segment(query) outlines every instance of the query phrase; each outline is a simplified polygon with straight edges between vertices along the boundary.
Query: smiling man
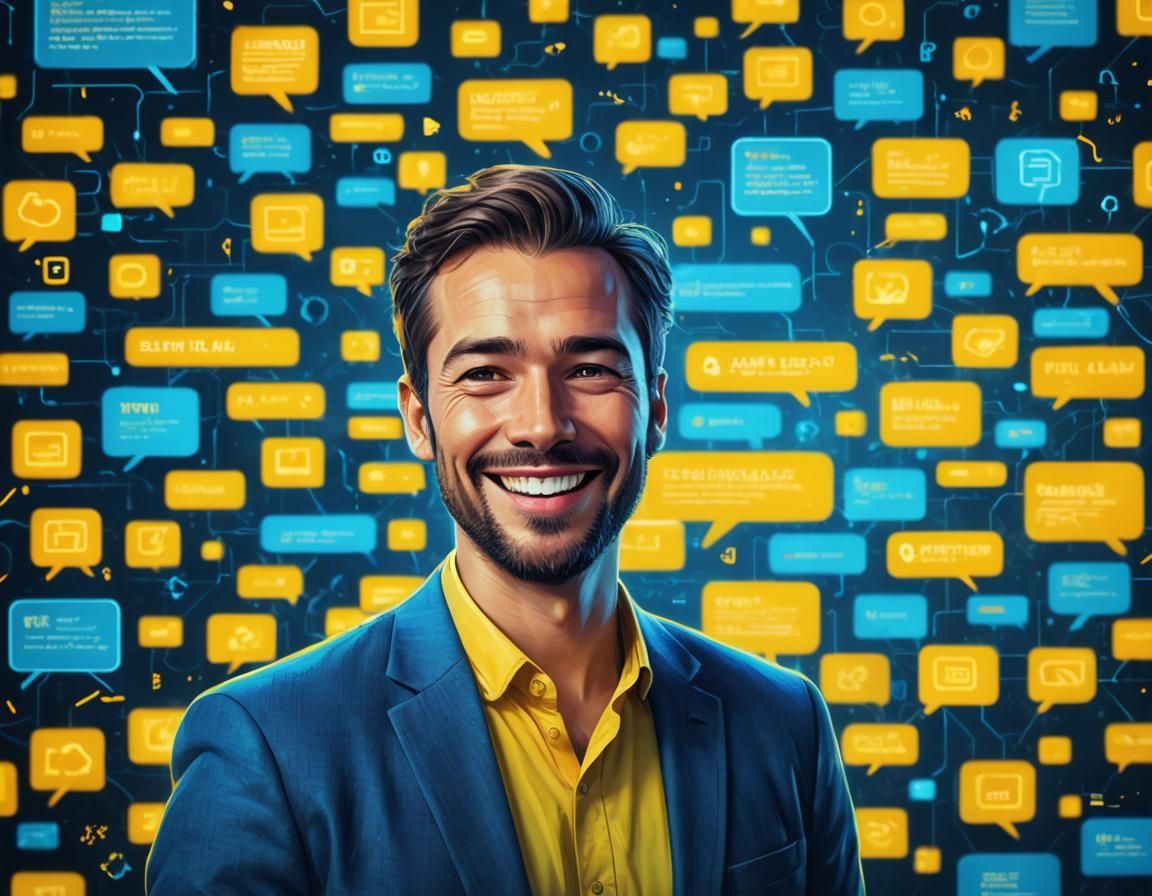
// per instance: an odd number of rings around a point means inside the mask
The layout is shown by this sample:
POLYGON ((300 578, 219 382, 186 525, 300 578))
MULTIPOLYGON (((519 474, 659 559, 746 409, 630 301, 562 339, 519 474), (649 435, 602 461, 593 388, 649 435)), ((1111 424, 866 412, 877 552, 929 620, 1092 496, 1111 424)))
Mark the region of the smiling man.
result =
POLYGON ((455 523, 455 548, 408 601, 349 632, 214 689, 197 698, 184 717, 172 756, 174 788, 146 869, 150 894, 377 894, 726 894, 855 896, 863 891, 853 810, 827 708, 810 680, 640 609, 619 580, 619 535, 643 491, 647 461, 663 446, 668 418, 663 342, 671 324, 670 273, 663 241, 645 226, 627 222, 612 197, 587 176, 550 168, 497 165, 432 198, 412 225, 389 277, 405 370, 398 391, 408 443, 417 458, 434 463, 444 503, 455 523))

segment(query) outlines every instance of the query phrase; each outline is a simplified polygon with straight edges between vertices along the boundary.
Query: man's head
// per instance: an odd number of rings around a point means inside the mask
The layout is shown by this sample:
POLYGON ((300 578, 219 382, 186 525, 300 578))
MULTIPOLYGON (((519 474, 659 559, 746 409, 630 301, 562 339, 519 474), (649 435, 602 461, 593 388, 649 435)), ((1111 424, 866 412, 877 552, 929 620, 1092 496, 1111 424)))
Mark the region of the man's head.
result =
POLYGON ((474 174, 465 186, 437 193, 409 228, 406 246, 395 256, 390 277, 394 323, 406 371, 398 386, 409 446, 420 459, 434 460, 445 503, 465 536, 498 565, 524 580, 560 583, 584 571, 614 542, 642 492, 647 460, 662 446, 667 422, 663 363, 665 334, 671 325, 670 274, 663 240, 647 227, 626 221, 616 201, 593 180, 572 172, 540 167, 496 166, 474 174))

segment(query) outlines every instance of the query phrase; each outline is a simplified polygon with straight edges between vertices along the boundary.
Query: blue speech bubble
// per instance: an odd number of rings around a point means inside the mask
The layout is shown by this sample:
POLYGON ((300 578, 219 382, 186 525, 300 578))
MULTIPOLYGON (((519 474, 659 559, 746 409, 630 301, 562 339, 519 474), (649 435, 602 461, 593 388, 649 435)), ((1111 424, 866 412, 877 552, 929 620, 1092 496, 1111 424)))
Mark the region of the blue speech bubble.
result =
POLYGON ((912 802, 935 802, 937 794, 937 788, 936 781, 931 778, 919 778, 908 781, 908 799, 912 802))
POLYGON ((1092 616, 1127 613, 1131 605, 1131 571, 1126 564, 1118 562, 1053 563, 1048 570, 1048 600, 1050 608, 1056 614, 1077 616, 1070 627, 1071 631, 1080 630, 1092 616))
POLYGON ((8 609, 8 662, 11 669, 19 673, 81 672, 85 673, 112 672, 119 668, 121 660, 121 609, 115 600, 88 597, 84 598, 40 598, 15 600, 8 609))
POLYGON ((851 521, 877 521, 922 520, 926 512, 927 479, 923 470, 908 468, 852 468, 845 472, 843 487, 844 517, 851 521))
POLYGON ((1123 877, 1152 875, 1152 818, 1142 817, 1113 817, 1088 819, 1081 825, 1081 873, 1087 877, 1123 877))
POLYGON ((945 275, 944 290, 946 296, 953 297, 987 298, 992 294, 993 282, 991 273, 986 271, 950 271, 945 275))
POLYGON ((377 548, 378 535, 376 518, 368 514, 314 514, 310 515, 270 515, 263 518, 260 524, 260 546, 262 550, 274 553, 334 554, 341 553, 369 554, 377 548))
POLYGON ((146 457, 188 457, 199 450, 199 394, 195 389, 182 387, 116 387, 105 390, 101 398, 102 436, 102 450, 110 457, 131 457, 123 471, 128 472, 146 457))
POLYGON ((928 607, 926 597, 918 594, 861 594, 855 600, 853 606, 853 629, 855 637, 865 640, 874 639, 924 639, 928 632, 928 607))
POLYGON ((393 104, 413 105, 429 103, 431 98, 432 72, 430 66, 424 63, 357 63, 346 65, 343 70, 343 97, 345 102, 354 105, 393 104))
POLYGON ((675 36, 658 37, 656 48, 656 58, 674 61, 687 59, 688 47, 686 38, 675 36))
POLYGON ((1107 335, 1109 331, 1110 319, 1108 311, 1102 308, 1054 308, 1050 309, 1037 309, 1032 315, 1032 331, 1035 338, 1064 339, 1101 338, 1107 335))
POLYGON ((372 208, 382 205, 391 206, 396 204, 396 185, 394 179, 387 177, 345 177, 338 180, 336 186, 336 202, 339 207, 360 208, 372 208))
POLYGON ((834 534, 805 533, 801 534, 775 534, 769 538, 769 563, 772 573, 784 575, 813 575, 817 574, 836 575, 860 574, 865 571, 867 555, 866 542, 863 536, 852 534, 834 534))
POLYGON ((346 399, 348 408, 352 410, 390 410, 394 411, 398 409, 398 393, 396 381, 377 381, 375 382, 357 382, 349 383, 346 390, 346 399))
POLYGON ((210 311, 218 317, 273 316, 285 314, 287 307, 287 279, 281 274, 249 274, 218 274, 213 276, 210 283, 210 311))
POLYGON ((1057 855, 1046 853, 971 853, 961 858, 957 867, 957 896, 987 896, 992 893, 1019 896, 1061 896, 1061 866, 1057 855))
POLYGON ((782 416, 779 408, 772 404, 747 402, 738 403, 690 402, 681 406, 678 412, 678 432, 682 438, 692 441, 746 441, 753 450, 762 450, 763 440, 777 437, 781 431, 782 416))
POLYGON ((312 168, 312 137, 310 128, 302 124, 256 124, 244 123, 235 125, 229 130, 229 163, 231 172, 241 175, 239 181, 243 185, 256 173, 279 173, 291 179, 291 174, 306 173, 312 168))
POLYGON ((1029 616, 1029 602, 1027 596, 1017 595, 985 595, 968 597, 966 608, 966 617, 968 624, 995 628, 1003 626, 1023 627, 1027 624, 1029 616))
POLYGON ((1010 449, 1027 449, 1043 447, 1047 441, 1047 425, 1045 421, 1037 419, 998 420, 994 430, 994 439, 996 447, 1010 449))
POLYGON ((790 264, 679 264, 672 267, 674 311, 680 312, 762 313, 795 311, 801 306, 801 276, 798 268, 790 264))
POLYGON ((838 121, 857 121, 856 130, 862 129, 868 122, 877 121, 894 122, 919 120, 924 114, 924 76, 918 69, 839 69, 834 76, 834 115, 838 121))
POLYGON ((58 849, 60 841, 59 827, 56 822, 22 822, 17 825, 16 834, 16 846, 17 850, 40 851, 49 851, 58 849))
POLYGON ((1048 138, 1011 138, 998 141, 995 149, 994 178, 996 199, 1002 204, 1051 206, 1076 204, 1080 193, 1080 175, 1079 152, 1076 139, 1048 138))
POLYGON ((801 220, 801 216, 824 215, 830 210, 832 202, 832 148, 829 142, 821 138, 742 138, 733 142, 731 150, 731 206, 734 213, 743 216, 783 216, 788 218, 811 245, 815 245, 814 239, 801 220))
POLYGON ((1033 63, 1053 47, 1083 47, 1096 45, 1098 25, 1097 0, 1009 0, 1009 43, 1014 46, 1038 46, 1026 59, 1033 63))
POLYGON ((19 291, 11 293, 9 301, 9 329, 15 334, 23 334, 26 341, 38 334, 59 333, 77 333, 83 331, 86 323, 86 299, 83 293, 72 291, 43 291, 19 291))

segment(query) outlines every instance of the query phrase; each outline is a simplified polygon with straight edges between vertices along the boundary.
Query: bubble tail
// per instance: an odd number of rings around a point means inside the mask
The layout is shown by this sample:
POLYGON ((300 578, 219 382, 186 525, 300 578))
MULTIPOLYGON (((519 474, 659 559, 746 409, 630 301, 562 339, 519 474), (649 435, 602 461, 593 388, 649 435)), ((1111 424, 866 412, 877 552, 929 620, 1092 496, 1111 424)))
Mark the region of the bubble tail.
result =
POLYGON ((1032 53, 1026 57, 1026 61, 1030 63, 1034 63, 1049 51, 1052 47, 1048 45, 1044 45, 1039 47, 1032 53))
POLYGON ((958 578, 974 592, 978 592, 978 587, 973 578, 968 575, 963 575, 958 577, 958 578))
POLYGON ((370 284, 365 283, 361 283, 356 286, 356 291, 367 297, 371 297, 372 292, 370 284))
POLYGON ((86 163, 91 164, 92 160, 90 155, 87 151, 83 150, 79 150, 74 154, 79 158, 86 163))
POLYGON ((749 440, 749 444, 750 450, 756 451, 760 451, 764 450, 764 440, 760 438, 754 438, 749 440))
POLYGON ((295 253, 305 261, 309 263, 313 261, 313 256, 312 251, 302 250, 295 253))
POLYGON ((131 457, 121 472, 128 472, 135 468, 144 458, 143 454, 131 457))
POLYGON ((1053 704, 1051 701, 1046 701, 1039 704, 1036 710, 1037 714, 1043 714, 1048 712, 1052 708, 1053 704))
POLYGON ((1058 396, 1053 405, 1053 410, 1059 410, 1063 408, 1070 400, 1070 396, 1058 396))
POLYGON ((45 582, 52 581, 63 569, 63 567, 55 566, 56 567, 51 567, 45 577, 45 582))
POLYGON ((152 65, 147 69, 160 83, 168 93, 176 95, 178 91, 166 76, 162 72, 158 66, 152 65))
POLYGON ((708 115, 704 113, 697 113, 697 119, 703 123, 707 123, 708 115))
POLYGON ((1127 556, 1128 550, 1125 544, 1118 539, 1107 539, 1104 543, 1119 556, 1127 556))
POLYGON ((711 523, 701 542, 701 548, 705 549, 709 548, 735 528, 737 522, 732 522, 716 520, 711 523))
POLYGON ((890 239, 886 239, 875 245, 874 248, 879 249, 884 249, 889 248, 895 245, 895 241, 890 239))
POLYGON ((924 716, 929 716, 935 713, 939 709, 939 705, 925 705, 923 712, 924 716))
POLYGON ((1070 627, 1069 631, 1080 631, 1091 617, 1088 615, 1080 615, 1075 618, 1070 627))
POLYGON ((770 105, 773 99, 769 98, 761 98, 759 105, 759 109, 763 110, 767 109, 770 105))
POLYGON ((25 238, 21 243, 19 247, 18 251, 23 252, 31 247, 35 244, 35 240, 31 238, 25 238))
POLYGON ((985 78, 978 77, 973 80, 972 85, 973 90, 980 86, 984 82, 985 78))
POLYGON ((748 24, 744 31, 740 35, 738 39, 742 40, 747 38, 752 34, 760 27, 762 23, 757 21, 755 21, 748 24))
POLYGON ((271 93, 270 96, 281 108, 290 113, 294 113, 294 108, 292 103, 286 93, 282 92, 271 93))
POLYGON ((299 600, 302 595, 296 594, 298 595, 285 595, 284 599, 292 606, 295 607, 299 600))
POLYGON ((885 323, 885 319, 881 317, 871 319, 867 328, 868 332, 874 332, 885 323))
POLYGON ((91 578, 95 578, 95 573, 91 567, 87 566, 81 566, 77 568, 82 572, 82 573, 91 578))
POLYGON ((264 326, 270 328, 272 325, 270 321, 263 315, 255 315, 256 319, 264 326))
POLYGON ((170 219, 174 219, 174 210, 170 205, 166 204, 158 204, 157 208, 170 219))
POLYGON ((1118 774, 1122 773, 1129 767, 1131 763, 1119 763, 1117 766, 1117 772, 1118 774))
POLYGON ((628 164, 624 164, 622 167, 622 175, 627 176, 636 170, 636 166, 628 164))
POLYGON ((865 38, 858 46, 855 51, 855 55, 861 55, 872 45, 874 41, 866 39, 865 38))
POLYGON ((862 120, 858 120, 853 129, 854 131, 858 131, 863 129, 867 124, 866 120, 860 119, 862 120))
POLYGON ((1119 296, 1110 285, 1101 283, 1102 284, 1094 284, 1094 287, 1101 296, 1113 306, 1119 306, 1119 296))
POLYGON ((242 185, 247 183, 254 175, 254 171, 250 170, 245 170, 241 175, 238 181, 238 184, 242 185))
POLYGON ((1043 288, 1043 285, 1039 283, 1030 283, 1025 293, 1025 297, 1029 297, 1035 294, 1041 289, 1043 288))
POLYGON ((236 672, 242 664, 242 662, 236 661, 230 662, 227 670, 226 675, 230 676, 236 672))
POLYGON ((60 789, 53 792, 48 802, 48 807, 51 808, 55 807, 60 800, 68 791, 64 789, 60 789))
POLYGON ((880 770, 881 766, 878 764, 874 764, 869 766, 865 775, 870 777, 880 770))
POLYGON ((23 342, 27 342, 31 341, 36 334, 29 332, 24 335, 22 339, 23 342))
POLYGON ((797 391, 790 393, 803 407, 807 408, 811 406, 811 400, 809 394, 805 391, 797 391))
POLYGON ((1004 822, 997 822, 998 826, 1016 840, 1020 840, 1020 835, 1018 830, 1012 822, 1002 821, 1004 822))
POLYGON ((618 64, 618 61, 607 61, 606 66, 608 71, 611 72, 615 70, 618 64))
POLYGON ((523 141, 526 146, 542 158, 549 159, 553 157, 550 149, 544 141, 539 139, 523 141))

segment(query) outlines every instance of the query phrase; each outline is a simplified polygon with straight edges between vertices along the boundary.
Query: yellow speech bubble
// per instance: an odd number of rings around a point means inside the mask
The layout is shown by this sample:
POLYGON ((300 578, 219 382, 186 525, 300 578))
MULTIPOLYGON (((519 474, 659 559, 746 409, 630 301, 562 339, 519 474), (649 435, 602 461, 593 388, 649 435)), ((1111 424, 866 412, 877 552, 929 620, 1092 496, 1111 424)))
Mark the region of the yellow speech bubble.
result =
POLYGON ((325 415, 326 405, 326 394, 323 386, 315 383, 293 382, 239 382, 229 386, 226 393, 226 413, 229 418, 235 420, 286 420, 319 419, 325 415))
POLYGON ((244 507, 246 496, 246 481, 243 472, 236 470, 172 470, 165 475, 164 486, 165 505, 171 510, 238 510, 244 507))
POLYGON ((947 235, 947 220, 943 214, 935 213, 891 213, 885 218, 885 240, 878 244, 875 248, 889 248, 901 242, 918 241, 942 241, 947 235))
POLYGON ((646 487, 634 514, 637 518, 712 523, 701 542, 701 548, 708 548, 742 522, 811 522, 827 520, 833 509, 833 463, 828 455, 815 452, 712 452, 664 451, 654 456, 650 463, 646 487))
POLYGON ((62 480, 77 478, 81 474, 82 460, 82 432, 78 422, 71 420, 20 420, 13 425, 11 440, 11 469, 14 476, 21 479, 62 480))
POLYGON ((174 208, 189 206, 195 199, 195 172, 191 165, 180 163, 120 163, 114 165, 110 173, 110 193, 112 204, 119 208, 157 208, 170 218, 174 218, 174 208))
POLYGON ((137 708, 129 712, 127 722, 128 755, 131 762, 138 764, 167 766, 171 760, 172 748, 176 733, 184 713, 184 709, 156 708, 137 708))
POLYGON ((1042 348, 1034 350, 1031 356, 1031 391, 1034 396, 1055 399, 1054 409, 1059 410, 1072 399, 1081 398, 1099 399, 1106 398, 1130 399, 1142 397, 1145 386, 1145 353, 1140 347, 1086 346, 1042 348))
POLYGON ((928 261, 908 259, 862 259, 853 265, 853 298, 855 315, 870 322, 868 328, 870 332, 876 330, 887 320, 922 320, 930 316, 932 309, 932 267, 928 261))
POLYGON ((82 875, 75 872, 52 871, 54 872, 17 872, 12 876, 10 896, 86 896, 86 880, 82 875))
POLYGON ((682 247, 705 247, 712 244, 712 221, 711 217, 704 215, 686 215, 673 218, 672 240, 674 245, 682 247))
POLYGON ((982 399, 980 387, 976 383, 964 381, 911 381, 887 383, 880 389, 881 439, 885 445, 896 447, 936 447, 945 446, 968 447, 975 445, 980 441, 982 429, 982 399))
POLYGON ((687 131, 682 123, 671 121, 633 120, 619 123, 615 132, 615 158, 622 166, 623 175, 627 175, 642 167, 681 167, 686 160, 687 131))
MULTIPOLYGON (((444 153, 435 150, 427 152, 404 152, 399 155, 397 170, 398 183, 401 188, 414 190, 423 195, 434 189, 445 187, 447 175, 447 159, 444 153)), ((382 273, 383 264, 379 265, 382 273)))
POLYGON ((766 109, 774 101, 803 101, 811 98, 813 87, 813 57, 810 48, 789 46, 785 47, 755 47, 746 50, 743 59, 743 82, 745 97, 758 102, 761 109, 766 109))
POLYGON ((39 728, 32 732, 29 745, 30 766, 29 783, 33 790, 53 792, 47 805, 53 808, 68 791, 97 792, 105 787, 105 769, 106 745, 104 732, 100 728, 82 727, 70 728, 39 728))
POLYGON ((1006 47, 1003 38, 994 37, 961 37, 953 40, 953 77, 959 81, 972 81, 973 90, 987 80, 1002 80, 1005 76, 1006 47))
POLYGON ((1106 760, 1118 766, 1118 772, 1122 773, 1131 764, 1152 764, 1152 723, 1114 723, 1106 726, 1104 733, 1106 760))
POLYGON ((361 492, 368 494, 417 494, 427 488, 425 469, 422 464, 415 462, 368 462, 360 465, 358 475, 358 487, 361 492))
POLYGON ((907 810, 896 807, 859 807, 855 811, 860 847, 860 857, 867 859, 901 859, 907 856, 909 848, 909 830, 907 810))
POLYGON ((879 653, 829 653, 821 657, 819 669, 820 689, 829 704, 872 704, 885 707, 891 698, 891 673, 889 657, 879 653))
POLYGON ((1008 315, 978 314, 974 315, 957 315, 953 318, 951 343, 953 364, 957 367, 986 368, 1011 368, 1017 363, 1019 327, 1016 318, 1008 315))
POLYGON ((1027 465, 1024 482, 1024 508, 1025 530, 1029 538, 1038 542, 1103 542, 1121 556, 1128 554, 1123 541, 1138 538, 1144 531, 1144 474, 1141 465, 1129 462, 1038 462, 1027 465))
POLYGON ((1119 298, 1113 287, 1138 285, 1143 278, 1143 244, 1140 238, 1132 234, 1116 233, 1103 234, 1085 233, 1048 233, 1026 235, 1017 242, 1017 277, 1028 286, 1025 296, 1032 296, 1042 288, 1054 286, 1090 286, 1112 305, 1119 305, 1119 298))
POLYGON ((340 333, 341 360, 352 362, 361 362, 374 363, 379 361, 381 356, 381 343, 379 331, 373 330, 347 330, 340 333))
POLYGON ((295 110, 288 94, 305 95, 316 92, 319 80, 319 37, 315 29, 305 26, 240 26, 233 29, 231 43, 231 88, 237 95, 268 95, 289 114, 295 110))
POLYGON ((126 524, 124 537, 125 563, 129 568, 151 569, 157 571, 161 569, 178 567, 181 563, 181 530, 178 522, 168 520, 132 520, 126 524))
POLYGON ((1094 121, 1098 113, 1098 96, 1094 90, 1079 91, 1065 90, 1059 93, 1059 117, 1065 121, 1094 121))
POLYGON ((855 723, 845 727, 842 734, 842 747, 843 759, 846 765, 868 766, 867 775, 871 776, 883 766, 911 766, 919 761, 919 732, 914 725, 904 724, 855 723))
POLYGON ((610 72, 621 63, 643 63, 649 61, 652 53, 651 40, 651 21, 647 15, 598 15, 594 21, 594 60, 606 65, 610 72))
POLYGON ((1072 759, 1072 738, 1064 736, 1043 736, 1037 740, 1037 759, 1039 764, 1049 766, 1061 766, 1070 764, 1072 759))
POLYGON ((939 644, 925 647, 920 650, 918 658, 919 701, 925 706, 924 715, 930 715, 942 706, 986 706, 995 704, 999 698, 999 654, 990 646, 962 644, 939 644))
POLYGON ((257 357, 263 367, 292 366, 298 363, 300 351, 298 331, 290 328, 192 327, 132 327, 125 332, 124 343, 125 357, 128 364, 139 367, 249 367, 257 357))
POLYGON ((570 82, 563 79, 494 79, 462 81, 458 89, 458 128, 462 138, 473 141, 520 141, 543 158, 551 158, 551 151, 545 141, 568 140, 573 134, 573 90, 570 82))
POLYGON ((372 287, 383 285, 385 273, 385 258, 383 249, 379 247, 335 247, 332 251, 330 263, 330 281, 334 286, 355 287, 361 294, 371 297, 372 287))
POLYGON ((139 646, 147 648, 173 648, 182 646, 183 642, 184 629, 182 617, 178 616, 144 615, 139 618, 137 630, 137 638, 139 646))
POLYGON ((210 663, 228 663, 227 675, 231 675, 242 665, 255 662, 269 662, 277 657, 277 638, 276 617, 272 614, 247 613, 240 614, 216 613, 209 616, 207 622, 207 658, 210 663))
POLYGON ((102 556, 102 520, 99 511, 89 508, 41 508, 33 510, 30 519, 30 554, 33 565, 49 569, 44 581, 50 581, 65 568, 77 568, 90 578, 96 575, 91 567, 100 565, 102 556))
POLYGON ((261 481, 264 486, 278 488, 322 488, 325 481, 325 444, 322 439, 313 437, 270 437, 261 441, 261 481))
POLYGON ((1095 697, 1097 686, 1097 664, 1094 650, 1087 648, 1050 648, 1038 647, 1029 651, 1027 665, 1028 689, 1029 699, 1039 704, 1037 712, 1043 715, 1055 704, 1077 704, 1089 702, 1095 697))
POLYGON ((16 764, 0 761, 0 818, 7 818, 15 816, 19 807, 19 789, 16 764))
POLYGON ((849 342, 755 342, 725 341, 721 342, 696 342, 689 345, 685 360, 686 378, 690 388, 704 392, 729 392, 788 393, 807 408, 811 404, 810 393, 844 391, 855 388, 858 376, 858 360, 856 348, 849 342))
POLYGON ((875 41, 897 41, 903 39, 905 26, 904 5, 903 0, 845 0, 843 7, 843 37, 849 41, 862 41, 855 51, 857 55, 864 53, 875 41))
POLYGON ((896 532, 889 536, 886 549, 888 573, 896 578, 957 578, 974 591, 978 590, 973 577, 998 576, 1003 570, 1004 545, 1000 534, 989 531, 922 531, 918 532, 896 532))
POLYGON ((676 521, 641 520, 629 519, 620 532, 620 571, 676 571, 684 569, 686 561, 686 533, 683 523, 676 521))
POLYGON ((787 24, 797 22, 799 18, 799 0, 732 0, 732 19, 737 24, 748 25, 740 36, 741 40, 747 38, 763 24, 787 24))
POLYGON ((73 240, 76 234, 76 189, 70 182, 50 180, 12 180, 5 184, 3 190, 3 227, 6 241, 20 242, 19 251, 23 252, 38 242, 65 242, 73 240))
POLYGON ((386 546, 389 551, 423 551, 427 544, 427 523, 421 519, 390 519, 387 525, 386 532, 386 546))
POLYGON ((69 381, 69 356, 64 353, 51 352, 47 353, 0 353, 0 386, 66 386, 69 381))
POLYGON ((348 10, 348 37, 351 44, 360 47, 410 47, 415 45, 419 38, 419 0, 350 0, 348 10))
POLYGON ((702 632, 739 649, 772 657, 779 654, 806 655, 817 651, 820 641, 820 593, 814 584, 803 582, 719 581, 705 584, 702 595, 702 632))
POLYGON ((960 771, 959 798, 961 819, 967 824, 995 824, 1015 839, 1021 838, 1015 824, 1032 820, 1036 810, 1036 775, 1034 766, 1023 760, 972 760, 962 764, 960 771))
POLYGON ((1128 417, 1115 417, 1104 420, 1103 431, 1103 442, 1106 447, 1121 449, 1132 449, 1141 447, 1142 435, 1142 422, 1140 418, 1128 417))
POLYGON ((1007 466, 1001 461, 940 461, 936 467, 936 481, 939 486, 949 488, 961 487, 980 488, 1000 488, 1007 482, 1007 466))
POLYGON ((362 576, 359 586, 359 605, 361 610, 367 613, 376 613, 394 608, 414 593, 424 581, 423 577, 398 575, 362 576))
POLYGON ((158 255, 147 253, 114 254, 109 258, 108 273, 108 289, 111 296, 118 299, 153 299, 160 295, 162 286, 161 275, 161 261, 158 255))
POLYGON ((161 144, 166 147, 211 147, 215 141, 215 122, 209 117, 169 117, 161 120, 160 136, 161 144))
POLYGON ((92 163, 90 153, 102 149, 104 142, 104 124, 101 118, 94 116, 39 116, 33 115, 25 118, 22 123, 22 150, 27 153, 67 153, 75 155, 85 162, 92 163))
POLYGON ((458 58, 494 58, 499 56, 501 51, 501 27, 498 21, 482 19, 478 20, 457 20, 452 22, 450 36, 450 48, 452 56, 458 58))
POLYGON ((728 107, 728 80, 723 74, 696 73, 684 73, 671 76, 668 83, 669 110, 671 114, 695 116, 701 121, 706 121, 709 116, 716 116, 726 114, 728 107))
POLYGON ((884 138, 875 140, 872 147, 872 184, 874 194, 880 198, 957 198, 968 193, 970 176, 970 149, 966 140, 954 138, 884 138))
POLYGON ((404 438, 402 420, 398 417, 354 416, 348 418, 347 432, 348 438, 356 440, 398 440, 404 438))
MULTIPOLYGON (((161 802, 149 803, 136 802, 129 805, 127 815, 127 834, 129 842, 136 845, 149 845, 154 842, 165 805, 161 802)), ((59 894, 59 896, 68 896, 68 894, 59 894)))
POLYGON ((1112 655, 1115 659, 1124 661, 1133 660, 1152 660, 1152 618, 1130 618, 1113 621, 1111 632, 1112 655))
POLYGON ((1145 208, 1152 208, 1152 141, 1142 141, 1134 145, 1132 161, 1133 177, 1133 201, 1137 206, 1145 208))
POLYGON ((304 591, 304 580, 303 571, 296 565, 268 565, 248 564, 240 567, 237 572, 237 595, 243 599, 284 599, 294 606, 304 591))
POLYGON ((329 118, 329 138, 336 143, 396 142, 403 138, 405 127, 403 115, 394 113, 336 113, 329 118))
POLYGON ((316 194, 293 193, 275 194, 267 193, 253 197, 250 207, 253 250, 264 253, 283 253, 294 254, 310 262, 314 253, 324 246, 324 201, 316 194))

